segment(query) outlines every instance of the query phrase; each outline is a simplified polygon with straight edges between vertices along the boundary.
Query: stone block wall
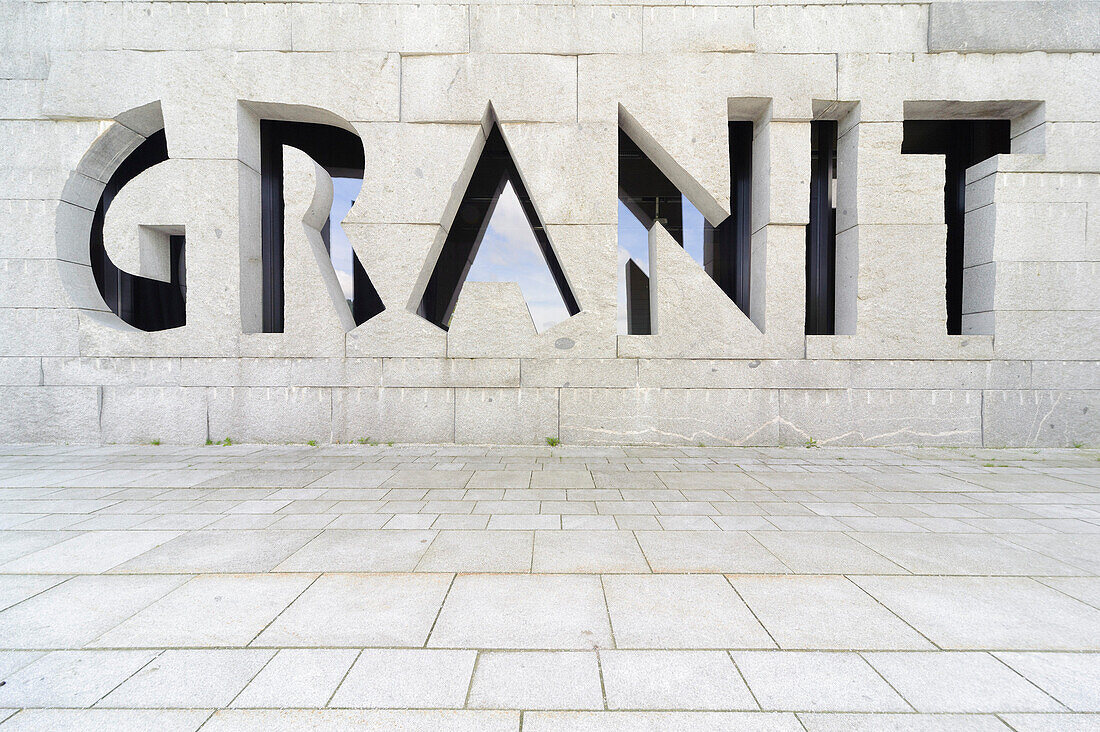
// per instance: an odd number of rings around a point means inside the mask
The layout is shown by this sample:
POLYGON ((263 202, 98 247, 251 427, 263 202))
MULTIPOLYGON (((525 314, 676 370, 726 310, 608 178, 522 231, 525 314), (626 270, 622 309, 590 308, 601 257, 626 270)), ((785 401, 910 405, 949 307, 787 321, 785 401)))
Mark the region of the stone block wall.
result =
POLYGON ((0 442, 349 441, 563 443, 1070 446, 1100 442, 1100 1, 837 0, 433 2, 85 2, 1 0, 0 5, 0 442), (623 128, 712 223, 730 214, 730 119, 753 122, 752 300, 744 315, 657 225, 651 233, 655 335, 616 333, 617 134, 623 128), (535 332, 513 287, 464 287, 448 332, 414 312, 492 124, 499 125, 581 311, 543 333, 535 332), (356 327, 320 262, 317 211, 333 194, 326 174, 303 156, 288 156, 285 174, 285 332, 260 333, 260 119, 328 123, 355 132, 363 141, 366 176, 344 228, 386 308, 356 327), (163 278, 165 232, 186 231, 186 326, 160 332, 138 332, 105 308, 89 267, 88 231, 103 184, 138 144, 163 128, 170 158, 133 180, 114 201, 104 224, 106 251, 125 272, 163 278), (905 119, 1011 118, 1012 151, 968 169, 962 335, 946 335, 943 157, 900 154, 905 119), (811 121, 838 120, 836 336, 804 334, 811 121))

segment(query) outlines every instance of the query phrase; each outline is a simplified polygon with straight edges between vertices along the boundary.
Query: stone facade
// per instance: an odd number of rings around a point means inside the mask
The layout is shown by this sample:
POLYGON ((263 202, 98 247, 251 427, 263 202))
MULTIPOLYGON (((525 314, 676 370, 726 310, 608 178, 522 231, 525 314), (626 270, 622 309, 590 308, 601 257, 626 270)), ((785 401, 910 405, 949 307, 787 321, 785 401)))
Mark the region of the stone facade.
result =
POLYGON ((639 3, 4 2, 0 14, 0 441, 132 442, 351 441, 563 443, 1100 445, 1100 5, 1077 0, 1042 2, 816 2, 639 3), (730 214, 728 120, 753 121, 752 303, 747 316, 656 226, 651 233, 655 335, 616 333, 616 138, 624 128, 710 220, 730 214), (500 126, 581 312, 537 334, 514 286, 482 283, 464 288, 448 332, 419 317, 415 310, 492 123, 500 126), (318 238, 333 184, 304 154, 285 156, 285 332, 260 333, 260 119, 323 122, 356 132, 365 149, 365 181, 344 227, 386 310, 358 326, 350 320, 318 238), (103 225, 106 250, 121 270, 164 280, 167 235, 186 231, 186 326, 159 332, 140 332, 106 309, 89 266, 88 231, 103 185, 133 149, 163 128, 170 159, 135 178, 115 199, 103 225), (904 119, 1010 118, 1011 150, 967 170, 963 335, 946 335, 943 156, 900 154, 904 119), (812 120, 838 121, 836 335, 805 335, 805 272, 812 120))

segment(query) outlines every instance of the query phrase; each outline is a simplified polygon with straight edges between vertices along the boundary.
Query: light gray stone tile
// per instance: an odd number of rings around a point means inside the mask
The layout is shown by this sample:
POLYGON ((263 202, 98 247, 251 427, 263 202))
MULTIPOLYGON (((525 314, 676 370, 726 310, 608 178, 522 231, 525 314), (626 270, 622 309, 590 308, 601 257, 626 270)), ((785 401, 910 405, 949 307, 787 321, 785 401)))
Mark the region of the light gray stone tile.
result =
POLYGON ((1100 654, 1090 653, 1036 653, 998 652, 995 655, 1031 682, 1073 711, 1082 712, 1100 712, 1100 654))
POLYGON ((989 654, 968 652, 955 653, 937 652, 917 653, 865 653, 864 658, 919 712, 971 712, 1064 711, 1064 707, 989 654))
POLYGON ((534 711, 524 714, 524 729, 528 732, 555 732, 569 730, 580 732, 692 732, 696 730, 726 729, 748 732, 800 732, 803 728, 793 713, 727 712, 566 712, 534 711))
POLYGON ((538 515, 491 515, 487 528, 491 530, 559 530, 561 526, 561 515, 540 514, 538 515))
POLYGON ((157 656, 156 651, 53 651, 6 678, 4 685, 0 689, 0 707, 89 707, 157 656))
POLYGON ((852 577, 855 582, 939 647, 947 649, 1078 650, 1098 650, 1100 646, 1096 628, 1100 627, 1100 611, 1027 578, 927 577, 852 577))
POLYGON ((465 704, 477 653, 472 650, 402 649, 365 649, 354 664, 332 699, 330 706, 366 708, 462 708, 465 704))
POLYGON ((1100 723, 1100 715, 1094 714, 1007 714, 1002 717, 1016 732, 1092 732, 1100 723))
POLYGON ((530 709, 603 709, 603 703, 599 666, 596 654, 588 651, 487 651, 480 654, 470 687, 469 706, 475 708, 530 709))
POLYGON ((732 653, 733 658, 761 707, 766 710, 815 711, 858 711, 871 712, 910 711, 910 707, 858 654, 850 653, 774 651, 738 651, 732 653))
POLYGON ((232 707, 267 708, 298 708, 325 707, 359 653, 354 649, 283 649, 278 652, 233 701, 232 707))
POLYGON ((271 650, 250 649, 204 650, 167 650, 116 688, 99 702, 100 707, 194 708, 227 706, 232 700, 261 669, 275 653, 271 650))
POLYGON ((757 618, 783 649, 933 649, 932 644, 857 586, 844 577, 826 576, 733 576, 730 581, 757 618))
POLYGON ((574 649, 611 647, 611 635, 600 581, 598 577, 550 575, 459 575, 455 580, 428 643, 429 647, 452 647, 574 649))
POLYGON ((1089 575, 1100 575, 1100 534, 1075 534, 1071 535, 1055 534, 1013 534, 1004 536, 1006 541, 1052 557, 1064 563, 1078 568, 1089 575))
POLYGON ((439 531, 417 566, 417 571, 440 572, 526 572, 531 570, 532 533, 527 531, 496 531, 473 530, 469 531, 439 531))
POLYGON ((207 575, 196 577, 101 636, 91 645, 110 648, 133 647, 184 647, 245 646, 254 638, 315 579, 315 575, 269 575, 207 575))
POLYGON ((64 576, 18 575, 0 576, 0 610, 10 607, 44 591, 68 579, 64 576))
POLYGON ((160 573, 223 572, 234 573, 270 571, 280 562, 313 538, 319 532, 312 530, 301 531, 227 530, 202 530, 187 533, 116 567, 115 572, 160 573))
POLYGON ((611 516, 577 515, 561 515, 562 531, 615 531, 619 530, 615 517, 611 516))
POLYGON ((434 574, 346 575, 323 575, 275 619, 252 643, 257 646, 319 646, 424 645, 451 581, 451 576, 434 574))
POLYGON ((296 732, 303 730, 341 729, 441 731, 450 732, 519 732, 519 712, 455 710, 347 710, 326 709, 322 710, 218 710, 204 726, 204 730, 220 732, 296 732))
POLYGON ((6 677, 44 655, 43 651, 0 651, 0 680, 6 677))
POLYGON ((276 567, 277 571, 368 572, 408 572, 413 570, 435 536, 436 532, 429 530, 363 530, 359 531, 330 529, 323 532, 276 567))
POLYGON ((808 732, 1000 732, 1007 732, 1008 728, 994 715, 930 714, 874 714, 800 713, 799 717, 808 732))
POLYGON ((722 651, 645 651, 612 650, 600 652, 608 709, 754 710, 758 707, 728 654, 722 651))
POLYGON ((0 567, 0 571, 12 573, 32 573, 51 574, 104 572, 130 559, 179 536, 179 532, 151 531, 96 531, 83 534, 24 556, 0 567))
POLYGON ((739 532, 719 532, 709 533, 666 531, 637 531, 636 535, 648 561, 654 572, 702 572, 753 573, 758 572, 779 573, 788 572, 787 567, 750 534, 739 532))
POLYGON ((88 643, 185 582, 187 577, 153 576, 130 577, 122 576, 83 576, 76 577, 0 613, 0 646, 7 648, 76 648, 88 643))
POLYGON ((649 572, 649 567, 632 532, 624 531, 536 531, 535 535, 532 571, 554 573, 610 573, 649 572))
POLYGON ((881 573, 892 574, 905 572, 901 567, 849 537, 843 534, 825 532, 759 531, 750 534, 788 567, 791 572, 817 574, 881 573))
POLYGON ((630 575, 626 576, 608 576, 603 579, 608 608, 617 648, 775 648, 774 643, 724 577, 709 575, 630 575))
POLYGON ((209 710, 142 709, 25 709, 4 723, 4 727, 19 732, 48 729, 54 732, 112 732, 156 729, 165 732, 193 732, 200 727, 210 714, 209 710))
POLYGON ((1080 570, 1044 555, 1014 546, 993 536, 938 534, 901 534, 893 533, 877 534, 859 533, 851 536, 914 574, 1037 575, 1066 575, 1079 574, 1080 570))

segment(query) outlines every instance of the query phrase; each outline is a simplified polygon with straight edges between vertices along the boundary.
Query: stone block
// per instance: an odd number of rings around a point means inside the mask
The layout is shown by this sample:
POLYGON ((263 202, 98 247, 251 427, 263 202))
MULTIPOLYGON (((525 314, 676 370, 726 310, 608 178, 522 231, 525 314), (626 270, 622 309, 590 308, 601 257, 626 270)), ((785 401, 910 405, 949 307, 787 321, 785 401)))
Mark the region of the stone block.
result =
POLYGON ((995 53, 1009 52, 1014 53, 1035 51, 1076 53, 1100 51, 1100 24, 1097 20, 1095 3, 1084 0, 1018 1, 936 3, 929 7, 928 48, 932 52, 995 53))
POLYGON ((1022 361, 980 360, 860 360, 852 362, 847 382, 865 389, 937 389, 948 385, 954 389, 972 390, 994 388, 1026 388, 1031 382, 1030 364, 1022 361))
POLYGON ((1094 447, 1100 444, 1100 424, 1095 416, 1100 407, 1100 389, 1077 390, 1011 391, 986 391, 983 399, 984 445, 990 447, 1013 446, 1046 447, 1070 447, 1080 445, 1094 447))
POLYGON ((0 124, 0 138, 19 142, 11 146, 7 152, 4 166, 0 173, 0 199, 59 199, 72 170, 76 169, 82 157, 100 133, 101 125, 96 122, 58 122, 50 120, 2 120, 0 124))
POLYGON ((419 388, 388 387, 384 388, 349 388, 333 390, 333 409, 334 441, 351 442, 360 439, 414 443, 454 442, 455 436, 454 390, 449 388, 419 388))
POLYGON ((944 217, 943 198, 944 176, 944 160, 942 156, 901 154, 902 126, 896 123, 864 123, 860 122, 839 140, 839 153, 837 203, 837 231, 843 231, 856 224, 942 224, 944 217))
POLYGON ((1031 363, 1032 377, 1029 385, 1036 389, 1050 390, 1071 389, 1091 390, 1100 389, 1100 361, 1056 361, 1038 360, 1031 363))
POLYGON ((773 224, 805 226, 809 221, 810 121, 772 121, 758 126, 753 139, 752 228, 755 232, 764 225, 773 224))
POLYGON ((754 28, 754 7, 688 6, 669 6, 645 7, 642 19, 642 33, 643 53, 685 53, 753 51, 756 45, 756 34, 754 28))
POLYGON ((469 8, 458 4, 368 4, 337 3, 295 6, 292 11, 293 45, 295 51, 320 52, 345 51, 367 52, 382 51, 400 52, 404 54, 431 54, 464 53, 470 49, 470 31, 469 8))
POLYGON ((598 224, 617 224, 618 129, 614 124, 598 123, 549 125, 520 123, 503 123, 500 128, 542 224, 546 226, 561 224, 593 225, 598 224))
POLYGON ((942 225, 860 225, 854 229, 859 241, 858 299, 857 334, 900 339, 933 338, 946 332, 946 301, 944 271, 946 256, 946 227, 942 225))
POLYGON ((759 355, 764 349, 764 336, 753 323, 659 223, 650 230, 650 291, 652 336, 619 336, 619 355, 630 357, 658 357, 705 358, 759 355))
POLYGON ((289 146, 283 146, 284 251, 283 256, 284 334, 292 349, 302 347, 307 354, 321 353, 343 355, 345 333, 355 328, 355 322, 337 276, 321 231, 328 220, 333 198, 333 183, 328 173, 305 153, 289 146))
POLYGON ((206 390, 201 388, 126 386, 103 386, 100 414, 101 440, 110 443, 148 443, 154 440, 177 444, 202 444, 207 438, 207 413, 206 390))
POLYGON ((435 262, 446 238, 446 231, 438 224, 343 223, 342 227, 369 279, 387 308, 402 309, 416 309, 432 272, 429 264, 435 262))
POLYGON ((851 372, 851 364, 844 361, 810 361, 802 359, 785 360, 741 359, 682 359, 671 357, 660 359, 643 359, 638 362, 638 385, 642 387, 731 389, 767 388, 780 384, 786 387, 800 387, 809 388, 834 386, 847 383, 851 372))
POLYGON ((565 388, 561 390, 560 419, 561 439, 567 444, 635 444, 736 445, 774 444, 779 438, 779 396, 774 389, 586 389, 565 388))
POLYGON ((1088 360, 1100 357, 1100 311, 1001 311, 997 313, 995 346, 997 355, 1002 358, 1033 358, 1079 360, 1088 360))
POLYGON ((185 162, 169 160, 147 169, 127 183, 112 200, 104 217, 103 230, 104 247, 109 258, 121 270, 139 276, 166 282, 171 280, 170 235, 186 235, 185 220, 193 217, 190 200, 179 194, 181 182, 186 182, 185 162))
POLYGON ((95 387, 54 387, 36 386, 30 387, 9 386, 0 388, 0 441, 7 443, 40 442, 61 442, 94 443, 100 439, 99 413, 99 389, 95 387))
MULTIPOLYGON (((809 119, 812 100, 859 99, 852 96, 838 97, 836 93, 837 71, 834 58, 824 54, 763 54, 713 53, 647 54, 588 55, 579 57, 579 121, 614 119, 619 103, 690 171, 700 173, 685 163, 692 158, 680 154, 690 152, 692 136, 698 145, 707 142, 700 135, 716 114, 723 138, 730 110, 728 99, 751 99, 769 106, 772 119, 809 119), (667 126, 671 136, 679 137, 683 142, 672 145, 658 136, 657 131, 667 126), (723 110, 715 112, 716 102, 723 110)), ((712 162, 728 169, 728 158, 712 162)), ((729 201, 728 190, 725 196, 715 196, 719 200, 729 201)))
POLYGON ((254 52, 237 54, 234 68, 236 99, 256 101, 271 105, 281 105, 298 115, 307 114, 310 108, 324 110, 350 122, 397 121, 400 114, 400 57, 395 53, 372 53, 336 51, 327 53, 294 52, 290 53, 254 52))
POLYGON ((769 357, 790 358, 802 356, 805 314, 805 230, 803 226, 769 225, 753 233, 751 240, 751 270, 749 316, 758 329, 765 331, 769 357))
POLYGON ((345 221, 352 224, 428 224, 450 228, 484 144, 484 134, 479 122, 486 109, 487 100, 481 103, 477 124, 441 124, 421 125, 380 123, 355 125, 363 142, 365 158, 369 163, 371 171, 364 179, 362 189, 345 221))
MULTIPOLYGON (((994 356, 994 338, 986 333, 958 335, 947 335, 945 326, 942 333, 933 331, 913 333, 908 333, 901 329, 871 334, 823 336, 805 336, 807 359, 854 359, 887 360, 909 359, 920 360, 974 360, 989 359, 994 356)), ((1017 356, 997 353, 999 358, 1013 359, 1017 356)))
POLYGON ((579 54, 608 53, 638 53, 642 51, 642 11, 641 7, 601 5, 507 4, 476 4, 471 7, 470 30, 471 51, 476 53, 579 54))
MULTIPOLYGON (((995 304, 994 297, 998 264, 993 262, 983 264, 963 269, 962 302, 962 316, 967 317, 985 313, 992 313, 995 304)), ((971 329, 966 332, 986 332, 971 329)))
MULTIPOLYGON (((168 59, 193 59, 198 55, 166 52, 151 54, 134 51, 109 51, 84 49, 77 51, 57 51, 51 54, 46 85, 43 95, 42 112, 44 116, 68 120, 70 125, 77 119, 109 120, 126 111, 156 102, 164 95, 169 76, 168 59)), ((84 149, 90 145, 90 139, 84 149)))
POLYGON ((360 325, 345 336, 345 352, 348 357, 388 357, 441 358, 447 355, 447 332, 408 310, 401 308, 387 308, 383 312, 360 325))
POLYGON ((161 357, 218 357, 239 356, 241 335, 231 321, 236 312, 209 327, 191 325, 167 330, 150 332, 141 331, 126 324, 112 313, 87 310, 68 311, 76 317, 76 334, 79 345, 79 355, 90 357, 146 357, 152 354, 161 357))
MULTIPOLYGON (((1001 261, 996 264, 996 294, 995 305, 998 310, 1073 310, 1100 311, 1100 262, 1031 262, 1001 261)), ((966 297, 966 285, 964 281, 964 302, 966 297)))
POLYGON ((402 120, 414 122, 481 123, 490 100, 500 121, 567 122, 577 119, 577 60, 567 56, 528 54, 472 54, 404 57, 402 64, 401 100, 402 120))
POLYGON ((1037 100, 1044 100, 1047 122, 1078 121, 1093 121, 1095 116, 1088 80, 1100 73, 1100 63, 1095 54, 1054 54, 1050 55, 994 54, 874 54, 852 53, 837 56, 837 99, 860 100, 860 114, 863 121, 902 121, 906 106, 916 100, 948 100, 983 103, 993 100, 1014 100, 1027 102, 1019 108, 1021 113, 1032 108, 1037 100), (1050 89, 1060 89, 1056 97, 1050 94, 1050 89))
POLYGON ((757 39, 756 51, 767 53, 848 53, 867 52, 890 53, 924 53, 927 49, 928 10, 926 6, 902 4, 859 4, 847 5, 831 4, 827 5, 762 5, 754 8, 754 23, 757 39))
POLYGON ((454 395, 454 440, 459 443, 476 444, 545 444, 548 437, 558 437, 558 390, 553 388, 457 388, 454 395))
POLYGON ((132 387, 139 386, 171 386, 181 384, 181 360, 174 358, 95 358, 73 357, 43 357, 41 365, 41 378, 44 385, 86 385, 132 387))
MULTIPOLYGON (((0 258, 23 259, 46 259, 58 256, 55 241, 54 223, 57 209, 59 204, 55 201, 37 200, 0 200, 0 229, 6 233, 0 240, 0 258)), ((90 227, 92 212, 81 209, 82 214, 76 218, 85 220, 90 227)))
POLYGON ((36 386, 43 383, 42 368, 41 363, 42 359, 34 357, 0 357, 0 386, 36 386))
POLYGON ((779 436, 780 444, 802 444, 812 439, 819 445, 968 445, 980 442, 982 431, 982 396, 980 391, 931 389, 921 390, 897 389, 872 390, 862 389, 811 390, 782 389, 779 396, 782 425, 779 436))
MULTIPOLYGON (((1003 203, 997 202, 992 211, 978 210, 984 215, 972 222, 968 216, 967 240, 994 241, 992 257, 998 260, 1029 261, 1100 261, 1100 239, 1089 240, 1087 204, 1073 202, 1059 203, 1033 202, 1003 203), (995 230, 990 238, 986 233, 990 216, 995 230)), ((967 264, 980 262, 986 254, 981 249, 972 253, 963 252, 967 264)))
POLYGON ((185 358, 180 361, 180 383, 185 386, 245 386, 268 387, 309 386, 315 387, 334 386, 378 386, 381 378, 381 359, 363 358, 322 358, 318 357, 286 358, 262 358, 219 359, 213 358, 185 358))
POLYGON ((447 337, 447 355, 452 358, 531 357, 533 353, 536 330, 522 292, 517 282, 467 282, 463 285, 451 319, 447 337))
POLYGON ((580 358, 537 358, 520 360, 520 383, 525 387, 587 387, 598 388, 633 387, 638 384, 638 361, 626 358, 602 358, 598 359, 580 358))
MULTIPOLYGON (((229 14, 224 11, 219 12, 201 4, 155 4, 135 3, 123 5, 122 37, 116 48, 145 51, 182 51, 209 48, 232 48, 233 33, 229 14)), ((284 13, 283 18, 284 39, 288 43, 282 46, 283 50, 289 50, 289 34, 284 13)), ((269 23, 268 30, 274 34, 278 29, 269 23)))
POLYGON ((229 438, 235 442, 303 443, 312 440, 328 442, 332 438, 333 390, 327 388, 307 387, 215 387, 207 390, 209 437, 217 443, 229 438))
MULTIPOLYGON (((381 385, 388 387, 518 387, 521 383, 521 363, 519 359, 461 358, 382 358, 381 385)), ((548 386, 544 384, 530 384, 534 386, 548 386)))
POLYGON ((0 356, 78 356, 77 315, 75 311, 63 309, 25 308, 0 308, 0 356))
POLYGON ((4 118, 13 119, 35 119, 39 117, 44 87, 43 79, 20 79, 2 78, 0 82, 0 107, 5 110, 4 118))
MULTIPOLYGON (((38 308, 63 307, 69 303, 69 299, 62 284, 58 268, 59 262, 45 259, 0 259, 0 308, 38 308)), ((59 263, 64 265, 75 266, 67 263, 59 263)))

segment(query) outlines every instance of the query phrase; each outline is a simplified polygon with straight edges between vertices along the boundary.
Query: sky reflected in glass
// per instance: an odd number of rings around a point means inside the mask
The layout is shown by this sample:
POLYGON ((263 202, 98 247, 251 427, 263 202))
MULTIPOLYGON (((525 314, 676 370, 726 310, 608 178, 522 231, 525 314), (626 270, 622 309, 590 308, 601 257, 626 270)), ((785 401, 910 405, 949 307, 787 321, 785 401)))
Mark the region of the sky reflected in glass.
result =
MULTIPOLYGON (((648 230, 620 200, 618 204, 618 224, 617 329, 619 334, 627 334, 627 319, 625 267, 627 261, 632 258, 645 273, 649 276, 649 263, 648 230)), ((703 267, 703 239, 704 217, 686 197, 682 197, 684 242, 686 251, 703 267)))
POLYGON ((487 229, 468 274, 467 281, 497 282, 518 282, 537 331, 542 332, 555 324, 568 318, 569 314, 518 198, 509 182, 500 195, 492 212, 487 229))
POLYGON ((345 298, 350 302, 353 298, 353 249, 342 227, 342 222, 349 212, 362 187, 362 179, 356 178, 332 177, 334 193, 332 206, 330 210, 330 257, 345 298))

